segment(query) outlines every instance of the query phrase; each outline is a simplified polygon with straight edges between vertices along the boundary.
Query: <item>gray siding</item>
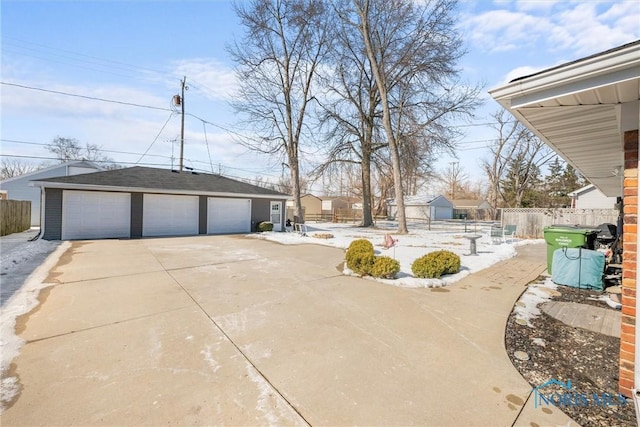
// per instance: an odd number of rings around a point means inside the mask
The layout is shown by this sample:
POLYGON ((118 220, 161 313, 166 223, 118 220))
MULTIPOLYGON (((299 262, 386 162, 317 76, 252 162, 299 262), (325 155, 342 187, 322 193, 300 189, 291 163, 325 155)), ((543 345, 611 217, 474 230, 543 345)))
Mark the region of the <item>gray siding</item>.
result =
POLYGON ((141 238, 143 229, 143 193, 131 193, 131 238, 141 238))
POLYGON ((208 196, 199 196, 199 234, 203 235, 207 235, 208 215, 208 196))
POLYGON ((281 220, 281 224, 282 230, 284 230, 285 222, 285 213, 286 199, 272 198, 274 199, 252 199, 252 212, 251 216, 252 224, 252 231, 255 231, 255 224, 261 221, 270 221, 270 205, 271 201, 277 201, 282 203, 281 220))
POLYGON ((270 200, 266 199, 252 199, 251 225, 251 232, 256 231, 255 227, 258 222, 265 221, 269 221, 270 200))
POLYGON ((62 216, 62 208, 63 194, 62 189, 55 189, 49 188, 45 190, 45 223, 43 239, 48 240, 61 240, 62 216))

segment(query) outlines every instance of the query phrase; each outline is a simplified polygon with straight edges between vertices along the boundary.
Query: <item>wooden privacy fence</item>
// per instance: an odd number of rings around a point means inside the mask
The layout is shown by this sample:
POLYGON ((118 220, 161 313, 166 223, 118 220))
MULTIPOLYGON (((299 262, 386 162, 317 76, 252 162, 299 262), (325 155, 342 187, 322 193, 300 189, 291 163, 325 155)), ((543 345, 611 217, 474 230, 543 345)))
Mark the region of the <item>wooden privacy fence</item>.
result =
POLYGON ((544 228, 553 225, 574 225, 597 226, 604 223, 608 223, 617 224, 619 212, 617 209, 588 209, 558 208, 554 209, 546 208, 503 208, 501 213, 502 217, 502 225, 511 224, 517 225, 516 235, 519 237, 544 238, 544 228))
POLYGON ((14 233, 24 231, 29 229, 31 225, 31 201, 8 200, 2 199, 0 202, 0 235, 3 236, 14 233))

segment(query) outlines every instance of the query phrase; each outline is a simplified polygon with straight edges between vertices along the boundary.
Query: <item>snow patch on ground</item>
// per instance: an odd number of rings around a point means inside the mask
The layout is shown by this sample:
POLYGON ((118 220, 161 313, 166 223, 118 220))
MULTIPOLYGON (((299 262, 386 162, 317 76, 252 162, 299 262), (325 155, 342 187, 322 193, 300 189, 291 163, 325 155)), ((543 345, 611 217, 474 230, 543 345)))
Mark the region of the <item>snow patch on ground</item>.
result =
POLYGON ((2 389, 0 407, 0 414, 4 409, 5 405, 11 401, 19 389, 18 379, 14 377, 7 377, 11 362, 19 353, 24 341, 15 334, 15 327, 17 317, 29 312, 37 306, 39 292, 48 285, 44 283, 49 272, 57 263, 61 255, 72 245, 68 242, 64 242, 27 278, 24 284, 0 309, 0 367, 2 374, 2 389))
MULTIPOLYGON (((376 255, 392 257, 400 262, 401 269, 396 279, 383 279, 367 278, 390 285, 413 288, 434 287, 446 286, 458 281, 472 273, 485 269, 500 261, 508 259, 516 255, 516 246, 544 242, 544 240, 532 240, 510 239, 505 243, 494 244, 490 236, 490 223, 468 224, 466 232, 464 223, 456 222, 446 222, 432 223, 431 228, 426 224, 409 224, 409 234, 403 235, 395 234, 397 223, 389 221, 382 221, 377 223, 375 228, 365 228, 352 224, 324 223, 308 223, 306 236, 293 232, 268 232, 252 234, 246 237, 268 240, 288 245, 303 244, 317 244, 340 248, 346 250, 352 241, 358 239, 367 239, 373 244, 376 255), (416 259, 430 252, 442 249, 452 251, 461 257, 461 272, 438 279, 419 279, 412 276, 411 265, 416 259), (464 237, 472 234, 481 235, 477 242, 477 256, 470 255, 470 241, 464 237), (385 233, 397 240, 396 246, 389 249, 383 247, 385 233), (328 239, 314 236, 314 235, 334 235, 328 239)), ((354 274, 345 267, 344 275, 354 274)))
POLYGON ((213 356, 214 353, 209 345, 206 345, 205 349, 201 350, 201 352, 200 352, 204 357, 205 361, 207 362, 211 369, 213 373, 216 373, 221 367, 220 363, 215 360, 213 356))
POLYGON ((551 291, 555 291, 557 289, 557 285, 548 277, 544 282, 532 284, 528 286, 526 291, 522 295, 514 307, 514 311, 516 315, 516 321, 521 321, 526 322, 526 326, 533 327, 531 321, 539 316, 541 313, 540 309, 538 308, 540 304, 551 300, 551 291))
POLYGON ((264 419, 269 426, 276 426, 286 424, 306 425, 295 412, 280 395, 278 395, 272 387, 258 371, 251 364, 247 364, 247 371, 248 377, 257 387, 259 394, 256 409, 264 415, 264 419))

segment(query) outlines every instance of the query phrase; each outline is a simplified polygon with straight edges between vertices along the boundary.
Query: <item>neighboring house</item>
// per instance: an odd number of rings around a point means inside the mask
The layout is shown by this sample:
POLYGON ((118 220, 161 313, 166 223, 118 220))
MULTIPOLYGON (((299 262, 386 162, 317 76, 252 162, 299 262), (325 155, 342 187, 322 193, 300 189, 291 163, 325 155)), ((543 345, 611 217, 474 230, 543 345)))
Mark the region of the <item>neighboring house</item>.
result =
POLYGON ((331 197, 327 196, 325 197, 321 197, 322 203, 322 213, 326 215, 327 214, 334 214, 338 212, 338 210, 345 211, 350 211, 358 208, 354 205, 360 206, 359 208, 361 211, 361 204, 361 199, 353 197, 341 196, 331 197))
POLYGON ((7 199, 18 200, 26 200, 31 201, 31 226, 40 226, 41 211, 40 213, 41 192, 39 188, 30 186, 29 182, 33 180, 54 177, 67 176, 90 173, 103 170, 105 169, 91 162, 83 160, 71 161, 42 169, 23 175, 7 179, 0 182, 0 189, 5 193, 7 199))
POLYGON ((486 200, 466 199, 451 200, 454 207, 454 218, 461 218, 463 214, 469 219, 489 219, 491 206, 486 200))
POLYGON ((571 197, 571 207, 581 209, 611 209, 615 207, 617 197, 608 197, 593 184, 590 184, 567 194, 571 197))
POLYGON ((118 238, 130 238, 208 234, 246 233, 253 231, 255 224, 261 221, 270 221, 274 223, 274 231, 283 231, 284 219, 283 212, 288 195, 217 175, 195 173, 143 167, 132 167, 88 174, 36 180, 32 184, 42 188, 44 201, 42 234, 44 239, 52 240, 118 238))
MULTIPOLYGON (((419 219, 444 220, 453 218, 453 204, 445 197, 441 195, 420 195, 416 196, 408 196, 404 198, 405 210, 405 215, 407 219, 419 219)), ((390 219, 395 219, 397 214, 397 206, 394 198, 387 201, 387 214, 390 219)))
MULTIPOLYGON (((319 216, 322 212, 322 200, 318 197, 314 195, 310 194, 306 194, 301 197, 301 203, 305 218, 307 215, 314 216, 319 216)), ((287 200, 287 219, 294 221, 295 204, 293 200, 287 200)))
POLYGON ((639 276, 637 249, 640 245, 640 234, 637 229, 639 205, 638 190, 638 166, 640 114, 640 40, 613 49, 516 79, 505 85, 490 91, 491 96, 575 168, 607 197, 625 196, 623 214, 623 264, 620 348, 618 384, 620 393, 633 398, 637 408, 640 403, 640 326, 637 322, 637 314, 640 310, 640 298, 635 298, 639 276))

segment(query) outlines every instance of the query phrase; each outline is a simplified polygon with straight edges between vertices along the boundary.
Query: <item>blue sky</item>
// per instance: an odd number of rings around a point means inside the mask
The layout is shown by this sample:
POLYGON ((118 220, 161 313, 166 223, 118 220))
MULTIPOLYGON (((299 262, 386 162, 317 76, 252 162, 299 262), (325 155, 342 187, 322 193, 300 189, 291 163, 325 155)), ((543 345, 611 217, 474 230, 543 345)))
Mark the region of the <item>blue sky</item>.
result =
MULTIPOLYGON (((180 116, 169 112, 171 97, 179 92, 182 75, 187 77, 186 110, 199 118, 188 116, 185 123, 185 165, 238 177, 253 178, 260 175, 275 180, 282 174, 281 161, 249 153, 233 139, 235 117, 227 102, 234 96, 235 80, 225 45, 243 34, 229 1, 23 1, 3 0, 1 5, 2 59, 2 82, 18 85, 160 108, 151 109, 56 94, 1 84, 1 154, 34 157, 30 160, 39 164, 51 155, 42 147, 57 136, 76 138, 83 143, 97 144, 111 157, 120 162, 169 167, 177 164, 180 116)), ((605 50, 640 38, 640 1, 485 1, 462 1, 459 6, 459 26, 469 53, 460 64, 465 80, 484 83, 485 106, 477 111, 472 126, 464 126, 465 136, 459 142, 458 160, 470 177, 481 179, 479 159, 486 155, 486 141, 494 136, 492 130, 483 124, 491 121, 490 114, 498 108, 485 91, 517 77, 605 50)), ((444 165, 458 159, 443 157, 438 163, 444 165)))

